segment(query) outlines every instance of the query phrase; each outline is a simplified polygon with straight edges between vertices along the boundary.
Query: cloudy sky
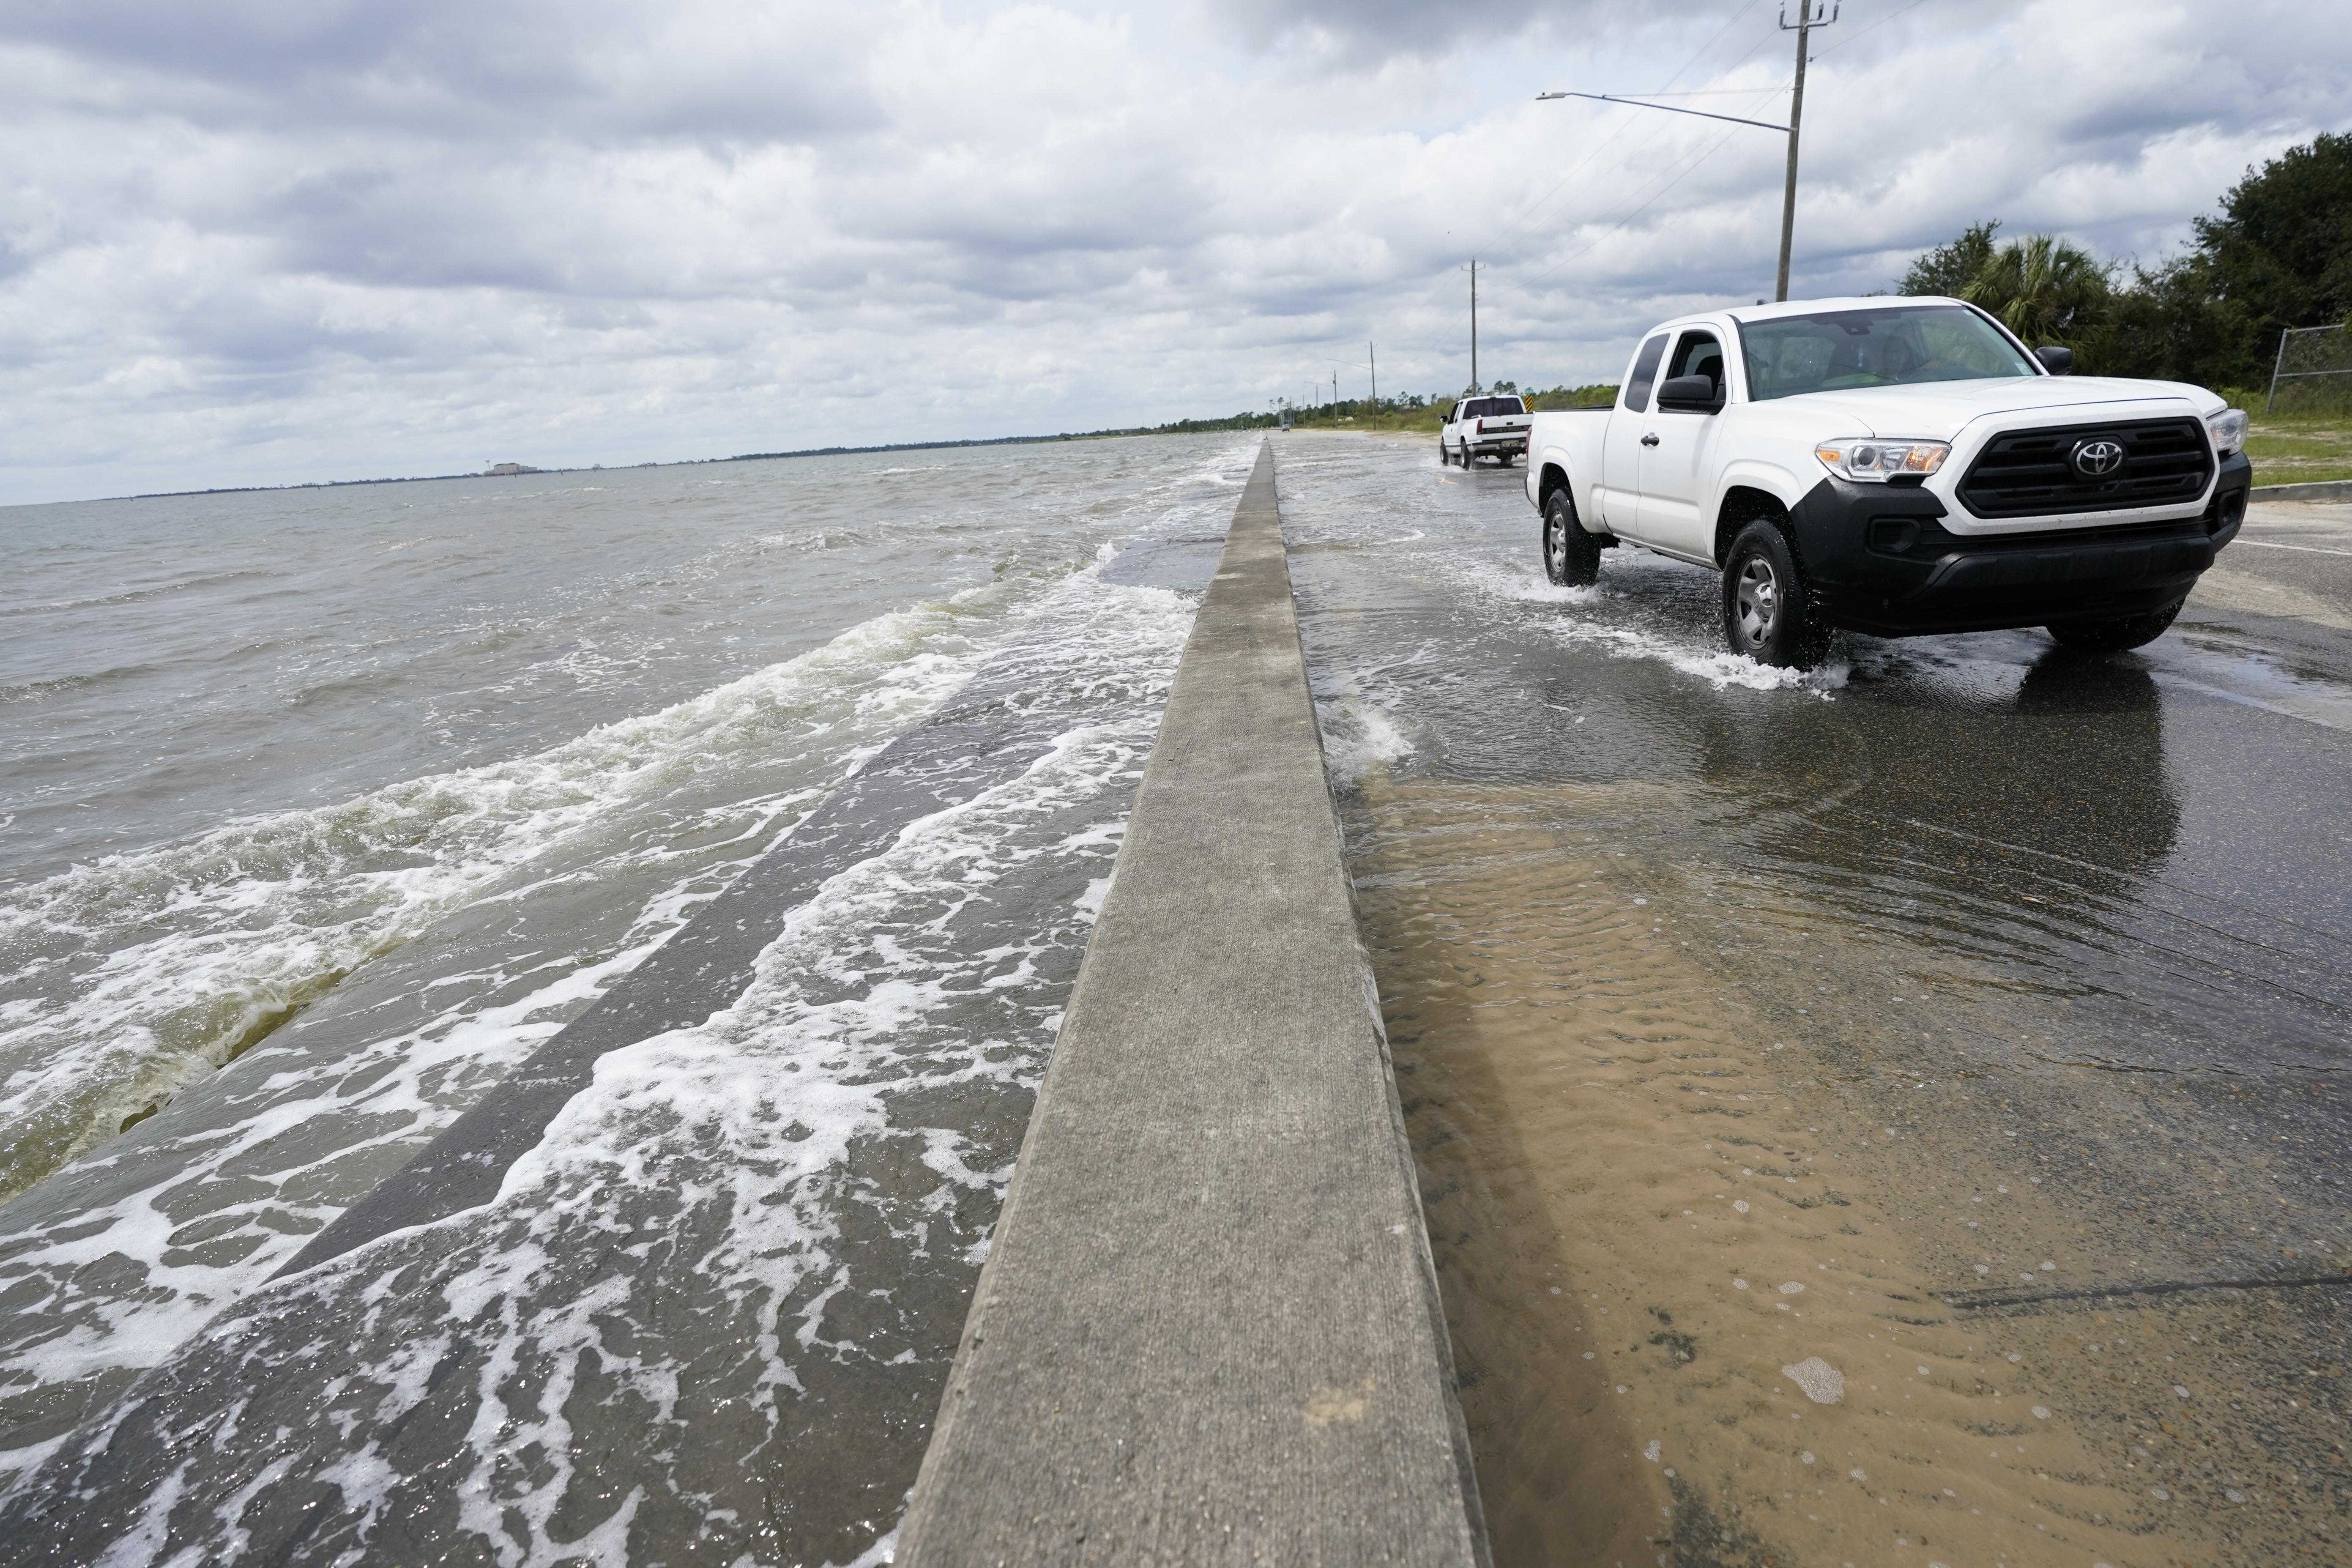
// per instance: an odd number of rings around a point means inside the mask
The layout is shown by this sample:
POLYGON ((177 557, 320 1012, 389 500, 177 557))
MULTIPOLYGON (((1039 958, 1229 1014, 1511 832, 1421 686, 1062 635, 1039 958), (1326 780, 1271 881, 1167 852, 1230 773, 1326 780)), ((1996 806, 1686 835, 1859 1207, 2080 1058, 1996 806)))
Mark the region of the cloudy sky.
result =
MULTIPOLYGON (((1150 423, 1307 397, 1316 383, 1361 394, 1366 340, 1377 342, 1383 390, 1439 391, 1467 382, 1467 259, 1481 258, 1481 374, 1544 384, 1613 379, 1634 333, 1664 313, 1771 292, 1783 139, 1725 122, 1534 96, 1542 89, 1682 94, 1672 101, 1766 121, 1785 117, 1794 55, 1775 0, 1160 1, 1155 5, 723 0, 0 0, 0 363, 10 416, 0 438, 0 501, 476 468, 497 459, 554 466, 1150 423)), ((1817 40, 1808 86, 1794 296, 1885 288, 1913 253, 1981 216, 2075 235, 2105 256, 2156 258, 2251 164, 2320 131, 2352 128, 2352 12, 2333 0, 1852 0, 1817 40)))

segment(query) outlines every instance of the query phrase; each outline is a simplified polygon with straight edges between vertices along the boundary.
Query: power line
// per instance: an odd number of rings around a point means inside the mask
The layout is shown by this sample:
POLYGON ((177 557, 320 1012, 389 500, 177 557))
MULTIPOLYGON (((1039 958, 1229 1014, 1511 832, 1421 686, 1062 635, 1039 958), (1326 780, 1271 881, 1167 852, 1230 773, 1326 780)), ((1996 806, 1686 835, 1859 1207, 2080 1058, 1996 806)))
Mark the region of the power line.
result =
MULTIPOLYGON (((1531 278, 1509 279, 1524 290, 1532 292, 1532 285, 1590 251, 1603 239, 1623 228, 1661 198, 1702 162, 1731 139, 1732 132, 1727 132, 1676 171, 1664 178, 1666 183, 1646 195, 1641 204, 1616 223, 1569 255, 1559 258, 1531 278)), ((1757 97, 1773 96, 1789 89, 1786 83, 1772 88, 1746 90, 1757 97)))
MULTIPOLYGON (((1728 130, 1685 163, 1621 219, 1530 277, 1514 277, 1507 268, 1505 280, 1532 297, 1537 285, 1623 229, 1653 207, 1732 138, 1728 130)), ((1764 89, 1715 89, 1672 90, 1670 86, 1706 55, 1756 6, 1758 0, 1746 0, 1699 49, 1665 79, 1663 89, 1643 95, 1647 98, 1749 95, 1760 100, 1792 90, 1795 79, 1764 89)), ((1620 139, 1627 127, 1622 125, 1595 145, 1548 190, 1504 226, 1496 239, 1519 229, 1620 139)), ((1734 60, 1716 72, 1717 80, 1740 68, 1782 29, 1777 28, 1760 37, 1734 60)), ((1848 36, 1832 49, 1840 47, 1926 4, 1927 0, 1911 0, 1909 5, 1848 36)), ((1783 131, 1789 128, 1727 115, 1712 115, 1700 110, 1677 109, 1674 111, 1783 131)), ((1638 100, 1598 94, 1564 93, 1549 96, 1587 98, 1636 105, 1638 100)), ((1473 275, 1473 363, 1475 380, 1475 279, 1473 275)), ((1811 0, 1801 0, 1808 16, 1812 9, 1811 0)), ((1670 105, 1646 104, 1650 108, 1673 109, 1670 105)))
POLYGON ((1908 4, 1848 36, 1839 43, 1822 49, 1816 58, 1853 44, 1870 32, 1926 4, 1928 0, 1913 0, 1908 4))
MULTIPOLYGON (((1623 218, 1528 279, 1516 279, 1523 289, 1531 292, 1534 284, 1589 252, 1602 240, 1622 230, 1646 211, 1729 140, 1731 132, 1727 132, 1686 163, 1623 218)), ((1661 104, 1645 104, 1641 106, 1721 120, 1782 132, 1790 135, 1791 167, 1789 191, 1784 196, 1780 296, 1785 298, 1788 241, 1792 214, 1786 210, 1788 200, 1793 195, 1794 128, 1800 99, 1792 99, 1790 125, 1787 126, 1771 125, 1762 121, 1661 104)), ((1813 24, 1814 0, 1800 0, 1801 15, 1800 29, 1808 30, 1813 24)), ((1774 35, 1765 35, 1727 69, 1736 69, 1757 53, 1774 35)), ((1802 63, 1801 58, 1797 74, 1787 87, 1769 89, 1771 96, 1787 89, 1801 93, 1802 63)), ((1640 100, 1611 95, 1574 93, 1547 96, 1577 96, 1633 104, 1640 100)), ((1801 30, 1800 55, 1805 53, 1806 31, 1801 30)), ((1744 16, 1749 7, 1743 7, 1732 19, 1744 16)), ((1776 33, 1787 29, 1784 14, 1782 27, 1774 29, 1776 33)), ((1645 97, 1666 96, 1655 92, 1645 97)), ((1912 0, 1915 5, 1925 0, 1912 0)))
MULTIPOLYGON (((1728 32, 1732 26, 1739 20, 1757 4, 1759 0, 1748 0, 1730 16, 1723 26, 1698 51, 1666 79, 1668 87, 1709 50, 1728 32)), ((1664 91, 1650 96, 1664 96, 1664 91)), ((1741 62, 1735 62, 1734 69, 1738 63, 1744 63, 1744 56, 1741 62)))
MULTIPOLYGON (((1621 125, 1574 166, 1548 192, 1505 226, 1504 234, 1518 228, 1571 180, 1621 136, 1625 127, 1621 125)), ((1706 43, 1665 80, 1669 87, 1718 43, 1730 28, 1758 4, 1759 0, 1747 0, 1706 43)), ((1760 41, 1729 67, 1717 73, 1718 77, 1738 68, 1761 47, 1760 41)), ((1662 92, 1649 96, 1666 96, 1662 92)))
POLYGON ((1634 107, 1643 107, 1739 123, 1785 132, 1790 129, 1785 125, 1649 101, 1624 96, 1567 91, 1538 94, 1537 101, 1549 101, 1572 98, 1579 98, 1634 107))
POLYGON ((1521 289, 1532 292, 1532 286, 1560 268, 1588 253, 1604 239, 1624 228, 1667 194, 1702 163, 1738 133, 1733 130, 1723 132, 1715 142, 1702 151, 1639 206, 1580 247, 1558 260, 1533 277, 1517 280, 1521 289))

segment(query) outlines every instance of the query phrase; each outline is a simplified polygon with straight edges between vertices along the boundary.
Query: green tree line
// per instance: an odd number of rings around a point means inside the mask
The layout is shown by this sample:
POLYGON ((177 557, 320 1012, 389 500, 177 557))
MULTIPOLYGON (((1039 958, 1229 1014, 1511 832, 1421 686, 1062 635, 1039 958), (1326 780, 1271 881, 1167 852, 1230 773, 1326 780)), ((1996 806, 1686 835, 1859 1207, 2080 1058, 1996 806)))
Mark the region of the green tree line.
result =
POLYGON ((1998 219, 1974 224, 1954 239, 1920 256, 1899 283, 1899 292, 1963 298, 1996 314, 2031 345, 2059 344, 2074 349, 2083 373, 2165 378, 2217 386, 2266 385, 2284 328, 2341 324, 2352 317, 2352 133, 2324 134, 2254 169, 2221 197, 2219 212, 2195 220, 2195 241, 2184 253, 2152 267, 2123 262, 2103 264, 2072 242, 2043 233, 2000 242, 1998 219))

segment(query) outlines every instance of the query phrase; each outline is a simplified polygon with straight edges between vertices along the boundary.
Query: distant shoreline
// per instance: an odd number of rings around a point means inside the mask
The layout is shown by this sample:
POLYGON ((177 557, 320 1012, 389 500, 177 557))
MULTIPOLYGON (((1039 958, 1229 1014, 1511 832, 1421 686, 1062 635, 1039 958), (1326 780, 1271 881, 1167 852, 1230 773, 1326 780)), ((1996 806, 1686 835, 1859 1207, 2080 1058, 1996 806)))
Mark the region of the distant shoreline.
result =
POLYGON ((236 486, 89 498, 69 501, 17 503, 28 505, 70 505, 106 500, 184 498, 247 493, 264 493, 495 478, 535 478, 553 475, 631 472, 647 468, 845 455, 875 454, 1117 438, 1157 435, 1205 434, 1269 427, 1276 423, 1271 417, 1258 416, 1258 424, 1244 424, 1236 419, 1177 422, 1170 426, 987 438, 948 439, 857 447, 841 446, 740 454, 727 457, 645 462, 610 467, 534 468, 524 474, 459 473, 236 486))

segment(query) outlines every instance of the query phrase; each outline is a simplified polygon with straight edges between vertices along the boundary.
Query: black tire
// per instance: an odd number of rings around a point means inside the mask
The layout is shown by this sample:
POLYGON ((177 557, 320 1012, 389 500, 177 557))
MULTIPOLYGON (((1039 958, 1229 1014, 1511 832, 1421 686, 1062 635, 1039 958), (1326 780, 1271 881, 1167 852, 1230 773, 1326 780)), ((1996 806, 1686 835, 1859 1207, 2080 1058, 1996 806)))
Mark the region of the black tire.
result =
POLYGON ((2087 652, 2116 652, 2137 648, 2153 641, 2169 628, 2186 600, 2146 615, 2056 624, 2044 628, 2055 641, 2066 647, 2087 652))
POLYGON ((1810 670, 1827 652, 1828 628, 1820 619, 1786 535, 1769 521, 1750 522, 1735 539, 1725 560, 1722 590, 1723 626, 1729 651, 1778 667, 1810 670))
POLYGON ((1450 453, 1441 435, 1439 442, 1441 463, 1441 467, 1450 466, 1451 462, 1450 453))
POLYGON ((1601 541, 1582 529, 1570 489, 1563 484, 1547 498, 1543 510, 1540 546, 1548 579, 1556 585, 1585 586, 1596 582, 1602 547, 1601 541))

